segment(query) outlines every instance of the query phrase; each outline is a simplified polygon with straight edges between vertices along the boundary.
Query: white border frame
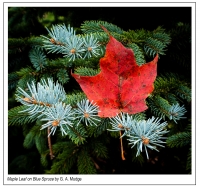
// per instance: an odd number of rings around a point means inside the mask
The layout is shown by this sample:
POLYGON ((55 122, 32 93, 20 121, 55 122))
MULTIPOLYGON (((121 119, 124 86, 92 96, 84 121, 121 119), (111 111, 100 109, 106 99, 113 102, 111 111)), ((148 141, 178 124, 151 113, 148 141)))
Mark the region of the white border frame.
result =
POLYGON ((192 7, 192 72, 192 113, 192 155, 192 175, 8 175, 8 148, 7 150, 8 132, 7 114, 8 106, 7 100, 8 94, 7 86, 8 80, 7 76, 8 70, 5 63, 4 64, 4 68, 2 73, 4 84, 2 88, 4 88, 4 130, 3 135, 4 143, 4 152, 3 150, 4 158, 4 164, 3 171, 4 169, 3 181, 4 185, 18 185, 25 184, 32 185, 41 184, 39 185, 48 184, 52 185, 55 184, 63 185, 61 184, 79 184, 83 185, 85 184, 100 185, 104 184, 125 185, 195 185, 196 183, 196 116, 196 74, 196 3, 194 2, 163 2, 150 2, 144 1, 139 3, 133 2, 83 2, 63 3, 56 2, 52 3, 48 2, 40 2, 39 1, 32 3, 26 2, 20 3, 14 2, 10 3, 8 2, 4 2, 3 7, 4 30, 4 34, 3 38, 4 44, 3 48, 4 52, 4 58, 3 62, 8 62, 8 49, 8 35, 7 24, 8 16, 7 11, 9 6, 16 7, 21 7, 19 6, 28 7, 32 6, 37 7, 41 7, 45 6, 52 7, 66 6, 68 7, 72 6, 83 7, 95 6, 110 7, 108 6, 123 7, 131 6, 138 7, 136 6, 155 7, 161 7, 165 6, 170 7, 180 7, 188 6, 192 7), (20 178, 25 177, 30 178, 37 177, 42 179, 42 177, 47 178, 64 177, 75 177, 82 178, 82 182, 62 182, 52 181, 46 182, 42 181, 19 181, 19 176, 20 178), (8 177, 17 177, 18 181, 14 181, 12 182, 7 180, 8 177))

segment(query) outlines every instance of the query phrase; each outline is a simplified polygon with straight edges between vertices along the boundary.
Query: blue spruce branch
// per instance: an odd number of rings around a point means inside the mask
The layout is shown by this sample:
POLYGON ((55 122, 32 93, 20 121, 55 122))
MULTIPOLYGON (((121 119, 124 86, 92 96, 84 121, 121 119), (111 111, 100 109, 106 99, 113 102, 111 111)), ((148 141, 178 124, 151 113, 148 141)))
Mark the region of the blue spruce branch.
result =
POLYGON ((55 53, 60 53, 64 54, 64 57, 68 57, 70 62, 70 60, 74 61, 75 59, 84 58, 91 58, 92 56, 96 56, 101 55, 97 52, 100 51, 99 45, 100 47, 100 45, 97 40, 93 35, 85 35, 87 36, 76 35, 75 32, 72 27, 68 26, 68 29, 64 24, 62 25, 58 25, 52 26, 52 30, 47 30, 49 34, 50 38, 49 38, 45 36, 40 36, 44 38, 43 43, 44 41, 44 48, 48 49, 49 54, 50 52, 55 53))

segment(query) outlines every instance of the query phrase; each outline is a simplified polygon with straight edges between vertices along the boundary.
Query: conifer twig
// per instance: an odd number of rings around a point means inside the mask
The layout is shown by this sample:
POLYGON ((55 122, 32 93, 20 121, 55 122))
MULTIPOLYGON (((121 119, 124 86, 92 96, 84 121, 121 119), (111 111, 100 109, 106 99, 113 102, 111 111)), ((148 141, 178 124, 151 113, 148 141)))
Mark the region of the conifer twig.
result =
POLYGON ((125 160, 123 148, 122 136, 121 138, 122 134, 121 133, 121 130, 119 131, 120 135, 120 139, 121 149, 121 154, 122 160, 125 160))
POLYGON ((50 155, 51 161, 54 157, 52 149, 51 138, 51 136, 49 135, 50 133, 50 127, 48 127, 48 146, 49 146, 50 155))
POLYGON ((100 168, 98 164, 97 164, 93 158, 91 158, 94 164, 96 169, 99 170, 100 168))

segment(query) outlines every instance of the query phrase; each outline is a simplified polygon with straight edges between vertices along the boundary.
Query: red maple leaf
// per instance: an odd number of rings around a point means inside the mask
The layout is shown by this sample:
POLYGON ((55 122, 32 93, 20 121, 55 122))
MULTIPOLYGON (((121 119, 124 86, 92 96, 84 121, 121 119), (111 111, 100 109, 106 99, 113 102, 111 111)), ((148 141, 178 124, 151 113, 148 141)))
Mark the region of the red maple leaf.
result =
POLYGON ((99 106, 100 110, 98 114, 99 117, 113 117, 121 112, 125 112, 129 114, 135 114, 143 111, 148 108, 146 105, 145 100, 154 89, 153 83, 156 77, 157 73, 157 68, 158 54, 154 59, 154 60, 141 66, 137 66, 134 54, 132 50, 124 47, 121 43, 114 38, 115 37, 110 36, 110 39, 106 47, 106 52, 104 57, 100 59, 100 66, 101 72, 95 76, 81 76, 77 74, 71 74, 76 80, 79 84, 89 100, 99 106))

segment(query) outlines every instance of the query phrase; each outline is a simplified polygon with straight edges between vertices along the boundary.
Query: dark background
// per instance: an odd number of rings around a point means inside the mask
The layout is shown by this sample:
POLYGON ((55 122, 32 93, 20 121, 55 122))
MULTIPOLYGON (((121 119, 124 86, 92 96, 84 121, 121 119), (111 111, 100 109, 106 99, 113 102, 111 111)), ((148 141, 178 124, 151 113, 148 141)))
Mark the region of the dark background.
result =
POLYGON ((110 22, 120 27, 124 30, 146 28, 144 29, 152 30, 159 26, 163 26, 164 28, 168 29, 179 22, 184 22, 191 23, 191 8, 187 7, 84 7, 86 8, 80 7, 74 8, 59 8, 59 13, 62 15, 72 15, 72 18, 74 27, 79 27, 82 22, 86 20, 101 20, 110 22))
MULTIPOLYGON (((45 18, 46 13, 50 12, 55 15, 54 21, 49 21, 50 24, 54 24, 65 23, 66 25, 70 24, 73 28, 79 28, 84 21, 89 20, 100 20, 109 22, 116 25, 126 31, 130 29, 134 30, 143 28, 149 30, 155 30, 159 25, 166 29, 170 29, 176 25, 180 22, 191 24, 191 7, 31 7, 27 8, 24 8, 18 13, 17 18, 11 25, 9 28, 18 24, 28 19, 30 20, 29 27, 23 28, 27 32, 20 35, 24 34, 41 35, 41 32, 47 33, 46 29, 44 29, 43 25, 38 23, 38 18, 45 18), (58 17, 63 16, 62 22, 58 17)), ((10 28, 9 32, 13 37, 19 35, 20 31, 13 33, 10 28)), ((9 20, 12 16, 13 18, 13 14, 10 14, 9 20)), ((43 23, 48 22, 43 20, 43 23)), ((15 12, 14 16, 16 16, 15 12)))

